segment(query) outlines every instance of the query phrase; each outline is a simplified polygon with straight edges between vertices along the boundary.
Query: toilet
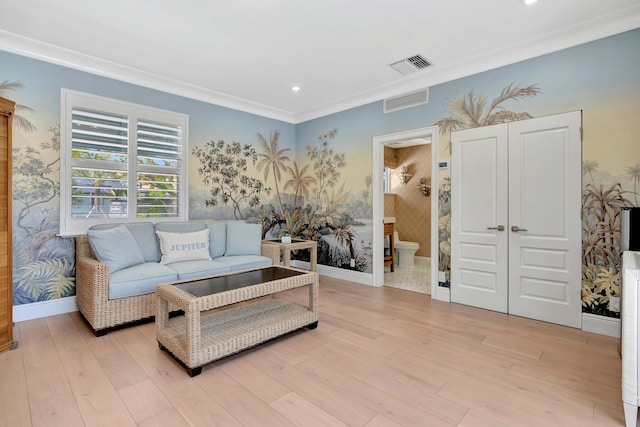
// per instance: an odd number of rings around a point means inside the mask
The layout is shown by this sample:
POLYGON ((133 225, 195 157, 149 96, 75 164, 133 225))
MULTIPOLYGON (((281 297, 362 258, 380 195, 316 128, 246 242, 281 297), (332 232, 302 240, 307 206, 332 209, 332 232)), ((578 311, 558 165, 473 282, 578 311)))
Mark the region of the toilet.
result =
POLYGON ((399 268, 405 268, 409 269, 414 268, 414 257, 416 252, 419 248, 419 244, 415 242, 405 241, 401 241, 399 238, 398 232, 394 230, 394 248, 397 254, 398 264, 397 264, 399 268))

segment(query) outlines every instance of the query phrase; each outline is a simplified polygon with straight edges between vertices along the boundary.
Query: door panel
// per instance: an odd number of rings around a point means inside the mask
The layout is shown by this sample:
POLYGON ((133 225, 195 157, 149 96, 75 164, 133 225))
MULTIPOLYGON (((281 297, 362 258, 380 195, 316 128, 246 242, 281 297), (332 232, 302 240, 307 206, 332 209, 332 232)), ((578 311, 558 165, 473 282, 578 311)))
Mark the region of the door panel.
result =
POLYGON ((581 327, 581 264, 580 257, 581 247, 580 202, 581 188, 581 112, 573 112, 522 121, 509 124, 509 313, 574 327, 581 327), (527 231, 510 231, 513 225, 527 231))
POLYGON ((580 223, 581 191, 581 111, 487 127, 470 129, 452 133, 452 156, 451 173, 452 195, 451 234, 451 301, 574 327, 581 326, 581 227, 580 223), (504 231, 487 229, 504 225, 504 231))
POLYGON ((452 133, 452 155, 451 178, 452 182, 451 251, 451 301, 503 312, 507 312, 507 264, 503 261, 507 260, 508 232, 488 229, 500 225, 507 227, 507 128, 491 126, 452 133))

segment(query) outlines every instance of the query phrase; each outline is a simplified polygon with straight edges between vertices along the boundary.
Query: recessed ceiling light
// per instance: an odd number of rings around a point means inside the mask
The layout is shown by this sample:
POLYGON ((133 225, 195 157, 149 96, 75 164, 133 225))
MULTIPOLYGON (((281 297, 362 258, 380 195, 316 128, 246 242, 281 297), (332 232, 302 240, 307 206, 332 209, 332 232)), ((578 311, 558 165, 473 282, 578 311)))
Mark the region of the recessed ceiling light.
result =
POLYGON ((532 5, 533 4, 537 2, 539 0, 521 0, 522 4, 526 6, 532 5))
POLYGON ((300 90, 300 87, 296 86, 293 86, 291 89, 292 91, 297 92, 300 90))

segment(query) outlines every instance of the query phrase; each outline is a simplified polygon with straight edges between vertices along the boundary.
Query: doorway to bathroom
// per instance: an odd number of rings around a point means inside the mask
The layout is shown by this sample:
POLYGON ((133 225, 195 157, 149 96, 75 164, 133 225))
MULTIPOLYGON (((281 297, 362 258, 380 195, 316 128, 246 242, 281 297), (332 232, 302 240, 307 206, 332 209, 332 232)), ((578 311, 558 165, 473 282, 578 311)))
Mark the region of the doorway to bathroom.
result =
POLYGON ((437 127, 427 127, 373 137, 373 258, 373 285, 378 286, 390 286, 433 295, 433 288, 436 283, 438 254, 437 246, 437 127), (388 258, 392 253, 395 264, 392 273, 388 258), (394 239, 394 251, 390 247, 390 239, 394 239), (386 182, 388 190, 384 190, 386 182))

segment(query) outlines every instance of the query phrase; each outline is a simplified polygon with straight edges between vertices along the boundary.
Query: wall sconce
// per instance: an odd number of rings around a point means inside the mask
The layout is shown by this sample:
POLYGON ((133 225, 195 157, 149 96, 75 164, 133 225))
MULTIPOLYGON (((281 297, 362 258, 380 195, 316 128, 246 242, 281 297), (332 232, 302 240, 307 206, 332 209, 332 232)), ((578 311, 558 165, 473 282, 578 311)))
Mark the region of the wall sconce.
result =
POLYGON ((396 174, 400 181, 403 186, 406 185, 409 180, 413 175, 413 174, 408 172, 407 166, 403 166, 400 171, 396 174))
POLYGON ((423 196, 427 197, 430 195, 431 191, 431 186, 428 179, 424 177, 420 179, 420 182, 417 186, 420 192, 423 196))

